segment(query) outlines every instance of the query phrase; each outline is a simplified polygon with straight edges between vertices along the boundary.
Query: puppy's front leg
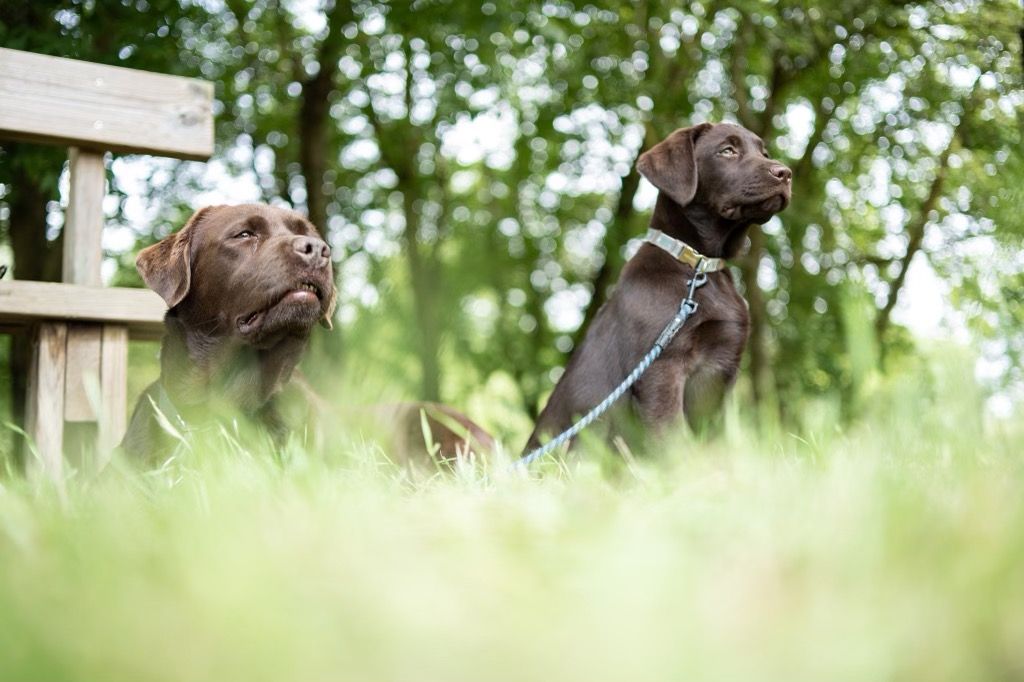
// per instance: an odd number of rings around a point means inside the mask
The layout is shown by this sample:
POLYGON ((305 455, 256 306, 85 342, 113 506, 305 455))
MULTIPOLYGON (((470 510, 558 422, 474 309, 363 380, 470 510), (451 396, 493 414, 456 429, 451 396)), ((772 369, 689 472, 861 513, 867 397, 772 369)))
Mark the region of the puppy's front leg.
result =
POLYGON ((529 452, 556 436, 571 425, 575 416, 572 397, 578 390, 573 368, 569 368, 556 386, 546 405, 537 418, 535 427, 528 440, 524 452, 529 452))
POLYGON ((683 410, 683 391, 686 380, 685 370, 682 363, 676 358, 663 358, 656 361, 636 384, 634 390, 634 396, 638 413, 645 427, 655 434, 669 426, 679 417, 683 410))
POLYGON ((691 373, 686 380, 683 409, 688 423, 693 431, 700 437, 716 435, 721 429, 721 416, 724 399, 729 388, 735 383, 747 334, 747 325, 743 322, 712 321, 704 324, 697 331, 698 344, 704 350, 698 356, 691 373))
POLYGON ((684 412, 689 426, 698 437, 705 437, 717 434, 721 429, 721 418, 722 406, 726 392, 734 380, 727 373, 717 368, 705 368, 695 372, 687 379, 684 391, 684 412))

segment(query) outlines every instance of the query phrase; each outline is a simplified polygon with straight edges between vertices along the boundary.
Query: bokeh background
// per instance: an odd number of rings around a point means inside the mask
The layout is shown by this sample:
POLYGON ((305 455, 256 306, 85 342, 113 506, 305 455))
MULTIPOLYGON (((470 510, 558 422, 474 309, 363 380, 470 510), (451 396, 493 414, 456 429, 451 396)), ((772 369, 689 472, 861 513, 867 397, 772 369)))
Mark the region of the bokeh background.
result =
MULTIPOLYGON (((1014 419, 1023 396, 1024 294, 1022 11, 1016 0, 828 3, 732 1, 590 3, 579 1, 430 2, 183 0, 0 0, 0 46, 206 79, 216 83, 216 154, 208 164, 110 155, 104 278, 117 285, 141 285, 133 264, 136 251, 180 227, 195 208, 211 203, 263 201, 307 211, 332 244, 341 297, 336 330, 317 337, 309 360, 320 388, 372 379, 391 395, 452 402, 517 446, 646 225, 656 192, 634 171, 636 156, 676 128, 707 120, 738 121, 764 138, 771 153, 794 169, 794 200, 786 211, 755 232, 734 273, 750 305, 753 329, 735 401, 758 424, 799 425, 808 415, 845 424, 869 409, 879 384, 928 375, 936 364, 954 363, 973 376, 977 419, 1014 419)), ((19 279, 58 279, 66 174, 63 150, 4 142, 0 152, 0 257, 19 279)), ((0 420, 17 419, 24 389, 25 340, 0 340, 0 420)), ((136 389, 155 373, 155 344, 134 348, 132 377, 136 389)))
MULTIPOLYGON (((0 426, 0 680, 495 680, 785 680, 793 682, 1024 680, 1024 419, 1024 257, 1022 11, 1016 0, 867 1, 520 2, 289 0, 0 0, 0 46, 208 79, 216 84, 216 154, 208 164, 111 155, 104 272, 108 284, 139 285, 133 255, 209 203, 265 201, 307 211, 333 244, 341 300, 334 332, 317 331, 304 369, 333 408, 323 446, 302 432, 284 447, 252 447, 228 427, 188 435, 175 455, 151 470, 115 457, 102 469, 71 460, 61 481, 32 480, 10 465, 15 430, 0 426), (507 467, 576 342, 645 229, 655 193, 633 170, 638 154, 680 126, 707 120, 741 121, 795 171, 793 205, 758 231, 733 270, 749 304, 755 327, 720 435, 702 442, 680 429, 645 454, 585 433, 578 448, 525 472, 507 467), (398 466, 350 413, 384 400, 420 397, 453 403, 504 439, 506 451, 438 473, 398 466)), ((58 279, 66 177, 63 151, 6 142, 0 149, 0 258, 20 279, 58 279)), ((0 425, 17 416, 27 354, 23 339, 0 336, 0 425)), ((131 350, 130 381, 135 391, 156 375, 156 343, 139 343, 131 350)))

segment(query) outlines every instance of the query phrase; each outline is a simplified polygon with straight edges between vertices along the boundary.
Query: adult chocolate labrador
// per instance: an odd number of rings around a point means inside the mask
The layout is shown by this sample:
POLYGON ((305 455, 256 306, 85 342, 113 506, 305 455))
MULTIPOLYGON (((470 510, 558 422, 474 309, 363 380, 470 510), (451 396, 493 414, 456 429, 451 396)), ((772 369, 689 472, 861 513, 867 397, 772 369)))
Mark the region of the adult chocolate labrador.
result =
POLYGON ((706 123, 678 130, 639 157, 636 169, 659 190, 647 240, 624 268, 612 297, 599 311, 537 421, 526 449, 531 449, 570 426, 572 421, 603 400, 635 367, 679 308, 698 262, 709 278, 695 293, 699 308, 631 390, 632 402, 644 427, 657 431, 683 414, 693 429, 702 430, 719 410, 727 388, 734 383, 749 330, 749 312, 723 262, 737 255, 752 224, 762 224, 790 203, 791 170, 769 157, 760 138, 739 125, 706 123))
MULTIPOLYGON (((198 428, 240 414, 263 426, 278 440, 289 432, 278 408, 317 321, 330 328, 335 296, 330 249, 310 222, 294 211, 263 205, 211 206, 198 211, 180 231, 141 251, 136 265, 146 284, 160 295, 168 305, 161 354, 161 378, 146 388, 135 407, 122 447, 128 455, 158 462, 172 452, 177 442, 159 422, 156 408, 178 429, 198 428)), ((422 422, 425 418, 436 455, 448 460, 468 451, 481 452, 493 448, 493 441, 484 430, 450 407, 429 403, 402 403, 386 408, 384 420, 392 437, 389 449, 402 461, 411 461, 426 455, 422 422)), ((291 380, 295 401, 303 404, 308 417, 337 411, 313 393, 305 382, 291 380)))
POLYGON ((144 282, 164 299, 168 306, 160 357, 161 377, 145 389, 134 410, 122 447, 129 455, 156 458, 168 454, 176 444, 155 417, 154 405, 171 421, 190 425, 204 424, 228 411, 251 417, 279 436, 285 431, 273 399, 289 381, 307 345, 311 331, 318 321, 330 329, 335 296, 330 249, 312 224, 298 213, 265 205, 209 206, 196 212, 182 229, 139 253, 136 264, 144 282))

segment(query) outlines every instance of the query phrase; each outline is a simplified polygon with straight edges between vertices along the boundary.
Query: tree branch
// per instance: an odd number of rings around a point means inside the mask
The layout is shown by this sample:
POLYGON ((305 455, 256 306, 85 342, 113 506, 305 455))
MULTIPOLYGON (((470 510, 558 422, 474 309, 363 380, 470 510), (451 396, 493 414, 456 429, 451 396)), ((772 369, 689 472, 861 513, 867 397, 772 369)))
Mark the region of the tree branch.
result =
POLYGON ((876 333, 879 339, 883 338, 891 320, 891 314, 898 300, 899 295, 905 283, 911 261, 921 249, 930 212, 934 209, 942 195, 948 169, 948 159, 959 134, 959 126, 954 132, 949 144, 938 159, 938 168, 927 195, 921 205, 917 217, 907 225, 908 241, 906 252, 900 260, 900 270, 891 282, 887 298, 875 322, 876 333))

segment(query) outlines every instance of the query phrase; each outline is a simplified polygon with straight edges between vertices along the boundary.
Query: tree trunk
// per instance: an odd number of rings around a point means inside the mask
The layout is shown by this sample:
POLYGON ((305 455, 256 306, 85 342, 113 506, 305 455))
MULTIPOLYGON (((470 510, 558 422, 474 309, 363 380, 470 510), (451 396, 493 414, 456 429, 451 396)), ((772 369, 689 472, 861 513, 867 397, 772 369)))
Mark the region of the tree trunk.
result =
POLYGON ((299 143, 300 163, 306 186, 306 201, 309 219, 322 233, 326 234, 327 226, 327 198, 324 193, 323 188, 326 171, 328 96, 333 88, 329 78, 322 78, 326 72, 322 69, 319 75, 306 85, 299 117, 299 143))
POLYGON ((349 0, 339 0, 328 12, 327 32, 321 43, 317 59, 319 69, 316 74, 303 83, 301 105, 299 115, 299 159, 307 191, 307 207, 309 218, 320 230, 326 232, 328 198, 323 188, 327 166, 327 153, 329 148, 329 99, 335 88, 334 80, 338 69, 337 65, 344 43, 342 29, 346 23, 355 20, 349 0))
POLYGON ((612 286, 615 282, 624 263, 622 249, 632 235, 629 230, 634 212, 633 201, 639 186, 640 176, 636 169, 635 159, 627 175, 623 177, 621 189, 615 213, 603 240, 605 258, 592 280, 592 296, 584 315, 584 320, 573 336, 573 348, 577 347, 602 305, 606 302, 612 286))
POLYGON ((741 263, 741 274, 750 315, 750 337, 748 342, 750 358, 750 371, 753 401, 756 407, 763 405, 770 392, 770 379, 766 332, 767 318, 766 302, 764 294, 757 281, 757 272, 764 249, 764 235, 759 227, 755 227, 749 232, 750 244, 750 251, 741 263))
MULTIPOLYGON (((405 226, 402 237, 412 291, 413 316, 419 336, 417 351, 421 369, 420 399, 434 401, 440 400, 440 321, 438 315, 443 285, 442 272, 434 253, 425 253, 419 241, 422 209, 418 206, 426 197, 416 163, 416 151, 420 145, 416 128, 402 136, 402 131, 388 128, 378 117, 371 103, 364 109, 374 129, 384 164, 395 172, 398 178, 397 189, 402 195, 405 226)), ((437 182, 437 177, 430 177, 427 182, 437 182)), ((448 190, 442 186, 441 192, 448 190)))
POLYGON ((440 285, 438 269, 429 261, 424 259, 418 239, 418 221, 414 213, 415 197, 412 192, 406 192, 404 201, 406 221, 404 237, 412 289, 413 314, 416 321, 420 336, 417 348, 421 369, 421 380, 420 399, 428 401, 440 401, 440 368, 439 364, 440 334, 437 305, 440 285))

